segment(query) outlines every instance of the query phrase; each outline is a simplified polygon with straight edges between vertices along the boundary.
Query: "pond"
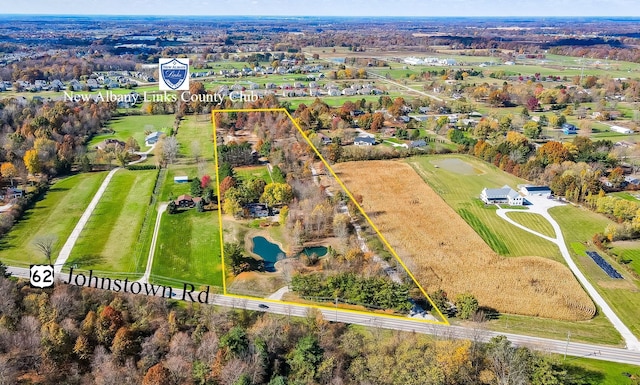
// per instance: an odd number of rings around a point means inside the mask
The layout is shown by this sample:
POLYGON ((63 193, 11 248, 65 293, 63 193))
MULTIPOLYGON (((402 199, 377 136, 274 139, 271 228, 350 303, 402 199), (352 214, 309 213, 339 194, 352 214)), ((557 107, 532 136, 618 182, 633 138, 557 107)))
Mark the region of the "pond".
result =
POLYGON ((304 253, 308 256, 314 254, 319 257, 325 256, 327 253, 327 247, 323 246, 317 246, 313 247, 308 247, 304 248, 300 254, 304 253))
POLYGON ((252 252, 258 255, 264 260, 265 266, 265 270, 268 272, 276 272, 274 265, 278 260, 284 258, 285 254, 278 245, 268 241, 265 237, 257 236, 252 239, 253 243, 253 247, 252 252))
MULTIPOLYGON (((274 265, 278 260, 286 257, 286 255, 277 244, 272 243, 264 237, 260 236, 252 237, 253 244, 253 248, 251 251, 259 256, 264 260, 265 266, 265 271, 270 272, 276 272, 274 265)), ((302 250, 299 255, 304 253, 308 256, 314 254, 319 257, 325 256, 327 253, 327 247, 323 246, 317 246, 313 247, 307 247, 302 250)))

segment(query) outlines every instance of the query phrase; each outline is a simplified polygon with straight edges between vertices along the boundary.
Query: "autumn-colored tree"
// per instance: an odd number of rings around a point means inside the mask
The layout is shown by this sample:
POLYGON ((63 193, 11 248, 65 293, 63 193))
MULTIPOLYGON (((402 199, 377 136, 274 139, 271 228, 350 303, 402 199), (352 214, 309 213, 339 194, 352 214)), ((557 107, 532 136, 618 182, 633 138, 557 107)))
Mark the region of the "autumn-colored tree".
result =
POLYGON ((142 381, 142 385, 171 385, 170 376, 170 371, 166 368, 160 363, 159 363, 149 368, 142 381))
POLYGON ((529 121, 524 124, 523 129, 524 135, 529 138, 534 139, 535 139, 539 138, 540 134, 541 134, 542 130, 538 123, 533 121, 529 121))
POLYGON ((616 167, 609 173, 608 178, 609 182, 611 183, 613 188, 619 188, 622 184, 624 181, 624 170, 620 167, 616 167))
POLYGON ((370 130, 373 132, 378 132, 383 127, 384 123, 384 116, 381 112, 377 112, 373 114, 371 122, 370 130))
POLYGON ((25 166, 30 174, 35 174, 41 171, 41 167, 40 163, 37 152, 35 149, 31 149, 26 151, 23 158, 25 166))
POLYGON ((80 360, 86 360, 90 358, 93 350, 89 341, 87 337, 83 335, 78 336, 74 345, 73 352, 80 360))
POLYGON ((96 333, 99 342, 105 345, 110 346, 117 331, 124 323, 121 312, 110 306, 106 306, 101 312, 98 318, 96 333))
POLYGON ((122 361, 128 356, 134 353, 135 346, 132 333, 128 327, 124 326, 119 328, 115 335, 111 348, 112 353, 116 359, 122 361))
POLYGON ((18 172, 16 168, 12 163, 8 162, 5 162, 0 165, 0 173, 3 177, 11 180, 11 183, 13 187, 13 182, 15 177, 18 176, 18 172))
POLYGON ((569 153, 566 148, 562 143, 554 141, 549 141, 540 147, 537 151, 537 156, 544 166, 550 164, 557 163, 561 163, 564 161, 569 159, 569 153))
POLYGON ((138 142, 135 138, 131 137, 129 137, 126 142, 125 145, 124 149, 127 151, 131 152, 138 151, 140 150, 140 146, 138 142))
POLYGON ((236 182, 234 178, 230 176, 228 176, 224 178, 220 184, 219 190, 220 197, 225 197, 225 193, 231 188, 236 186, 236 182))
POLYGON ((285 183, 270 183, 265 186, 264 192, 260 198, 260 202, 265 203, 270 206, 273 206, 283 204, 288 204, 293 198, 293 192, 292 188, 289 184, 285 183))

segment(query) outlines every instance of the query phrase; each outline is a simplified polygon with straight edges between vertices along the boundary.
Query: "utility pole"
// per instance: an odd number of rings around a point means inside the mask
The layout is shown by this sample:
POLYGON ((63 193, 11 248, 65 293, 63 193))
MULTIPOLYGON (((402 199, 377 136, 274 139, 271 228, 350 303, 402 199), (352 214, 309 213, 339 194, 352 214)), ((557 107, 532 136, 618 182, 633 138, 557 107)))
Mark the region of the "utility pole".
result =
POLYGON ((567 353, 570 340, 570 331, 568 331, 567 336, 567 341, 565 349, 564 358, 563 360, 566 360, 567 353))

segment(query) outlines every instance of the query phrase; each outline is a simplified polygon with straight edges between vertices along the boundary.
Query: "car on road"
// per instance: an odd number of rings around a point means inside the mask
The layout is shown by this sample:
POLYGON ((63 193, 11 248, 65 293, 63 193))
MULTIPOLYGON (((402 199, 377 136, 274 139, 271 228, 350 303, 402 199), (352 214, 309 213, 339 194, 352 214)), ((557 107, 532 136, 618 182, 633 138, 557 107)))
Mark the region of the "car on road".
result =
POLYGON ((265 304, 259 304, 258 307, 262 309, 269 309, 269 306, 265 304))

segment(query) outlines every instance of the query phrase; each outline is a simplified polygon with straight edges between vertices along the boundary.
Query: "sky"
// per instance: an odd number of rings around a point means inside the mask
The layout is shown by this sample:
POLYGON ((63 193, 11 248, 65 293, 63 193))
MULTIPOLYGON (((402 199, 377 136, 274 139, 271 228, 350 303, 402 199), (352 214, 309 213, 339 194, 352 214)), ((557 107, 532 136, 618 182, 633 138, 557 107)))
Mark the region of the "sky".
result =
POLYGON ((206 15, 297 16, 496 16, 613 16, 640 17, 640 1, 636 0, 396 0, 202 0, 39 0, 14 1, 1 0, 0 14, 70 14, 93 15, 206 15))

